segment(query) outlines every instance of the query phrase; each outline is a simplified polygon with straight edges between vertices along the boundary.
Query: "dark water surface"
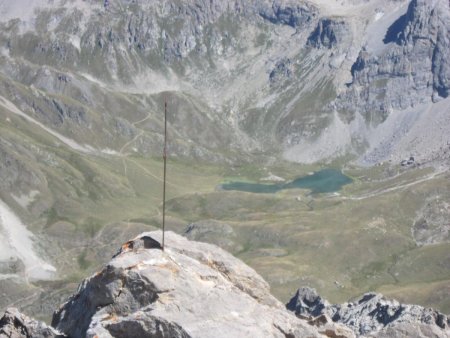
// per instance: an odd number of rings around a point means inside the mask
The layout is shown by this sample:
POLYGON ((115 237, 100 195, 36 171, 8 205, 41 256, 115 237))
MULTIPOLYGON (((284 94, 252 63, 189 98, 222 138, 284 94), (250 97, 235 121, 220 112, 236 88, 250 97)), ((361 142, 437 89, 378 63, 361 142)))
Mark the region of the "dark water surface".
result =
POLYGON ((282 190, 289 189, 294 189, 298 188, 311 190, 312 193, 330 193, 339 191, 343 186, 352 182, 353 180, 349 177, 343 174, 340 170, 332 169, 322 169, 322 170, 315 172, 311 175, 304 176, 287 183, 262 184, 258 183, 236 182, 231 182, 223 184, 221 186, 223 190, 232 190, 256 193, 275 193, 282 190))

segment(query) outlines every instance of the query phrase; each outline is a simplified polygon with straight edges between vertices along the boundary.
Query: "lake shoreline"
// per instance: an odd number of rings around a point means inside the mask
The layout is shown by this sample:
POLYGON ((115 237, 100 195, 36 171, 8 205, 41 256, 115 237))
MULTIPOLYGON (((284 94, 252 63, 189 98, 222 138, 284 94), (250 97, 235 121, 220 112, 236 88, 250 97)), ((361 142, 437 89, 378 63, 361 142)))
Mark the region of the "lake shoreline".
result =
POLYGON ((333 193, 339 191, 345 185, 352 183, 353 179, 343 173, 341 170, 329 168, 326 168, 297 178, 289 182, 263 183, 236 181, 224 183, 219 186, 219 190, 230 191, 238 191, 256 193, 276 193, 283 190, 292 189, 305 189, 310 190, 312 194, 323 193, 333 193))

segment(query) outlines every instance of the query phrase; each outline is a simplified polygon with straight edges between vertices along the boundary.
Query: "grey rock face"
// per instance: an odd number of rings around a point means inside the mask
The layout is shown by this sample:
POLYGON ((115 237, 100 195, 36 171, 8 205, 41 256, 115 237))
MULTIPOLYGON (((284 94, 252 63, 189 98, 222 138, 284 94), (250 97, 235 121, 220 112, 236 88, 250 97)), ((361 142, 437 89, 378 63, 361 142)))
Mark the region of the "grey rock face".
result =
POLYGON ((76 294, 54 314, 52 325, 71 337, 123 337, 127 336, 152 337, 241 337, 245 336, 258 337, 315 337, 320 335, 316 329, 287 312, 282 306, 269 292, 268 284, 251 269, 229 254, 212 245, 190 241, 171 232, 166 233, 166 247, 164 252, 159 247, 160 232, 144 234, 125 244, 109 264, 101 271, 81 283, 76 294))
MULTIPOLYGON (((232 161, 243 152, 259 150, 271 152, 308 142, 320 148, 309 157, 320 160, 330 156, 318 140, 334 119, 334 108, 340 111, 345 123, 336 134, 347 134, 346 125, 358 111, 371 123, 378 124, 385 120, 392 109, 403 109, 432 100, 436 101, 449 95, 449 33, 448 4, 445 0, 413 1, 407 13, 388 30, 383 47, 380 51, 362 50, 357 61, 355 52, 359 49, 366 24, 374 21, 370 6, 357 15, 356 23, 344 12, 331 16, 326 5, 313 5, 314 1, 247 0, 205 1, 123 1, 103 5, 99 1, 61 2, 53 7, 38 6, 32 17, 0 22, 1 62, 0 67, 6 82, 14 81, 43 91, 33 93, 11 85, 4 86, 4 96, 8 97, 26 113, 74 140, 96 147, 120 149, 122 144, 135 138, 134 151, 147 155, 159 155, 160 139, 159 95, 149 95, 146 103, 134 101, 120 105, 106 103, 122 92, 158 93, 169 90, 180 104, 169 102, 177 112, 169 123, 179 134, 172 148, 177 156, 198 158, 218 162, 232 161), (152 117, 136 126, 132 122, 142 120, 149 110, 147 102, 153 106, 152 117), (232 156, 220 150, 226 147, 233 150, 232 156), (354 60, 352 81, 348 71, 354 60), (333 107, 329 104, 344 91, 333 107), (343 88, 345 82, 351 82, 347 91, 343 88), (101 86, 96 94, 93 84, 101 86), (146 129, 142 136, 138 129, 146 129)), ((339 137, 333 156, 339 156, 349 151, 362 149, 367 131, 357 126, 352 128, 351 138, 339 137)), ((347 1, 341 4, 343 8, 349 5, 360 1, 347 1)), ((299 156, 290 156, 298 161, 305 161, 299 156)))
MULTIPOLYGON (((57 23, 52 26, 52 37, 44 35, 49 32, 49 25, 38 26, 35 32, 27 32, 18 39, 14 38, 9 45, 12 55, 22 56, 34 63, 74 68, 81 68, 104 79, 111 80, 119 79, 129 83, 133 75, 139 74, 145 66, 157 70, 173 64, 189 57, 207 57, 213 63, 212 56, 233 54, 239 47, 239 21, 243 18, 251 22, 265 20, 269 23, 301 28, 312 22, 318 13, 314 6, 293 1, 230 1, 212 1, 197 0, 193 1, 167 2, 162 1, 142 2, 125 1, 121 4, 111 2, 107 8, 93 3, 89 5, 89 11, 64 8, 57 14, 47 10, 39 11, 36 22, 46 22, 49 15, 57 16, 57 23), (75 34, 80 40, 74 45, 66 36, 75 34), (28 52, 23 53, 24 47, 28 52), (76 24, 83 21, 83 25, 76 24)), ((7 28, 16 29, 17 22, 7 28)), ((176 70, 185 66, 178 64, 176 70)))
POLYGON ((317 12, 314 7, 311 6, 306 3, 301 4, 293 2, 294 1, 289 2, 273 1, 272 6, 266 6, 261 9, 259 13, 263 18, 275 24, 281 24, 290 26, 294 28, 302 27, 306 24, 310 23, 317 14, 317 12))
POLYGON ((309 36, 307 44, 316 48, 320 48, 322 47, 330 49, 341 43, 344 38, 349 34, 348 28, 345 22, 341 20, 339 21, 326 18, 319 20, 317 26, 310 36, 309 36))
POLYGON ((450 320, 447 316, 432 309, 428 309, 417 305, 410 305, 402 304, 395 300, 391 300, 384 298, 382 294, 371 293, 365 294, 361 298, 351 302, 338 305, 331 305, 325 300, 318 296, 315 290, 308 288, 300 288, 287 305, 288 309, 295 312, 298 316, 329 316, 335 322, 344 324, 353 330, 357 335, 379 337, 450 337, 450 320))
POLYGON ((291 299, 286 306, 288 310, 293 311, 296 315, 301 316, 309 317, 310 316, 316 317, 324 314, 325 310, 329 308, 330 304, 325 300, 313 289, 307 287, 303 287, 298 289, 295 295, 291 299))
POLYGON ((17 338, 61 338, 66 336, 61 334, 54 329, 48 326, 44 323, 37 321, 26 316, 22 314, 15 308, 8 309, 0 320, 0 337, 17 338))
POLYGON ((131 336, 144 338, 165 337, 171 337, 190 338, 191 336, 184 331, 179 325, 172 323, 160 318, 153 317, 149 315, 142 319, 133 315, 117 323, 111 323, 107 325, 106 330, 114 337, 119 338, 121 337, 126 338, 131 336))
POLYGON ((351 69, 353 81, 349 86, 349 90, 337 100, 337 108, 352 111, 359 111, 365 115, 366 119, 376 124, 384 121, 392 109, 402 110, 424 103, 448 97, 450 85, 450 61, 443 55, 450 55, 450 10, 448 1, 440 0, 433 1, 421 0, 412 0, 406 14, 400 17, 388 30, 384 39, 385 47, 382 51, 373 51, 363 48, 351 69))

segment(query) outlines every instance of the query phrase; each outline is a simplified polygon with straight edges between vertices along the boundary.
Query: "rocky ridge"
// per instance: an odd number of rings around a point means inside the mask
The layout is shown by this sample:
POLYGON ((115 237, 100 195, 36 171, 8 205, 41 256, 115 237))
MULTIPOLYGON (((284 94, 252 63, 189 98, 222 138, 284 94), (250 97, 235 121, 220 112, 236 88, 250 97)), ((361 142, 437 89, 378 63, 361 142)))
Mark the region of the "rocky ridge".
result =
MULTIPOLYGON (((319 0, 299 1, 216 1, 142 2, 128 1, 103 3, 75 0, 52 3, 40 0, 23 17, 14 17, 14 5, 2 4, 1 60, 0 94, 22 109, 25 113, 78 142, 86 142, 93 148, 112 146, 116 152, 120 143, 135 140, 135 152, 154 155, 161 145, 160 116, 151 112, 144 134, 131 122, 144 119, 150 105, 155 110, 162 92, 170 92, 173 99, 171 105, 177 112, 169 122, 177 136, 171 149, 179 156, 200 158, 212 161, 233 161, 242 152, 285 150, 285 158, 308 163, 352 153, 359 156, 370 148, 366 163, 374 164, 399 151, 389 143, 377 144, 373 134, 383 136, 380 130, 371 130, 396 112, 417 108, 416 114, 408 113, 410 124, 427 110, 422 105, 448 98, 450 69, 446 56, 449 51, 449 6, 446 0, 414 0, 409 3, 405 0, 342 1, 341 6, 319 0), (145 96, 140 100, 107 103, 118 92, 145 96), (391 21, 385 19, 391 9, 399 15, 391 21), (221 151, 224 146, 234 150, 226 155, 221 151), (25 91, 19 84, 35 88, 25 91), (371 147, 381 148, 375 155, 371 147)), ((397 131, 393 142, 395 146, 401 138, 397 131)), ((423 153, 426 160, 433 154, 423 153)), ((435 144, 424 148, 440 148, 435 144)))
POLYGON ((448 97, 450 86, 450 63, 444 55, 448 55, 450 48, 450 10, 448 1, 438 1, 412 0, 409 5, 406 13, 398 18, 388 29, 384 37, 382 46, 375 46, 368 42, 360 52, 358 57, 351 70, 353 79, 349 86, 350 90, 339 102, 341 106, 345 105, 346 112, 353 110, 372 115, 365 117, 373 123, 381 123, 392 109, 403 110, 431 100, 436 101, 448 97))
MULTIPOLYGON (((216 1, 142 2, 128 1, 103 3, 75 0, 52 3, 42 0, 36 3, 26 16, 14 17, 14 6, 2 4, 1 35, 1 93, 28 114, 78 141, 87 140, 92 147, 110 144, 118 139, 131 140, 139 134, 137 152, 152 155, 160 144, 160 134, 154 126, 141 135, 130 121, 142 119, 148 106, 156 107, 160 92, 170 92, 176 102, 171 104, 179 111, 169 122, 181 139, 190 139, 196 148, 177 139, 172 148, 179 156, 192 156, 215 161, 231 160, 218 152, 224 145, 237 151, 278 151, 309 143, 319 150, 301 155, 303 148, 291 151, 285 157, 302 162, 312 162, 355 151, 359 156, 372 143, 370 127, 383 123, 396 109, 402 111, 448 97, 449 77, 448 51, 450 10, 446 0, 414 0, 408 4, 406 0, 343 1, 340 6, 319 0, 299 1, 216 1), (120 102, 109 104, 104 96, 114 96, 115 92, 145 95, 145 102, 120 102), (385 11, 403 9, 384 30, 385 11), (17 83, 36 88, 30 92, 17 87, 17 83), (143 115, 134 119, 126 112, 134 110, 143 115), (334 128, 338 128, 336 134, 320 140, 334 128), (312 101, 308 96, 312 94, 322 99, 312 101), (336 151, 326 152, 334 142, 336 151), (102 95, 92 95, 93 88, 102 95), (115 112, 114 105, 124 107, 115 112), (339 111, 338 123, 334 111, 339 111), (357 17, 348 14, 357 11, 357 17)), ((148 122, 160 123, 159 118, 153 114, 148 122)), ((384 144, 384 150, 388 156, 393 149, 384 144)), ((372 163, 384 158, 380 155, 372 163)))
POLYGON ((348 338, 357 336, 398 337, 408 333, 410 337, 448 337, 450 321, 447 317, 435 311, 412 305, 402 305, 395 301, 389 301, 376 294, 367 294, 355 302, 332 306, 311 289, 305 288, 299 289, 286 308, 270 294, 268 284, 253 270, 223 250, 213 245, 192 241, 171 232, 166 233, 166 250, 161 249, 161 231, 142 234, 124 244, 110 262, 100 271, 83 281, 74 295, 53 314, 52 327, 29 318, 14 309, 9 309, 0 321, 0 337, 99 337, 220 337, 335 337, 348 338))
MULTIPOLYGON (((448 126, 448 101, 437 106, 436 102, 444 102, 448 97, 450 78, 448 58, 443 57, 450 52, 450 9, 448 1, 442 0, 431 1, 421 0, 415 0, 407 2, 398 1, 398 7, 392 8, 392 12, 382 6, 375 8, 375 19, 368 21, 366 26, 357 28, 365 32, 359 49, 347 70, 345 61, 336 68, 343 69, 342 75, 337 69, 335 80, 337 96, 329 106, 337 115, 328 126, 327 132, 302 146, 293 136, 296 132, 292 129, 287 139, 294 143, 293 147, 289 146, 285 153, 286 158, 303 162, 311 158, 327 157, 333 154, 353 152, 362 154, 357 164, 372 165, 386 161, 399 162, 411 153, 415 153, 422 162, 437 160, 445 161, 446 156, 440 148, 448 148, 448 138, 441 129, 432 127, 437 125, 448 126), (427 137, 429 128, 435 129, 433 136, 427 137), (326 148, 334 150, 328 153, 326 148)), ((359 35, 352 26, 356 23, 346 17, 322 17, 314 30, 308 38, 307 45, 321 50, 318 55, 324 55, 328 49, 331 57, 329 66, 333 70, 334 60, 341 60, 339 54, 351 58, 353 46, 359 35)))
POLYGON ((287 303, 287 308, 303 318, 316 318, 315 321, 332 322, 341 323, 352 329, 357 336, 374 337, 450 337, 450 318, 432 309, 414 305, 402 304, 395 300, 386 299, 383 295, 375 293, 368 293, 353 301, 342 304, 332 305, 324 299, 313 289, 305 287, 299 289, 293 298, 287 303))
POLYGON ((353 140, 360 138, 360 143, 368 142, 369 146, 359 162, 370 165, 391 159, 399 162, 402 156, 412 151, 418 153, 422 162, 441 158, 444 162, 446 155, 437 149, 449 141, 440 141, 442 131, 436 130, 435 137, 423 137, 432 120, 437 124, 447 125, 439 115, 445 113, 448 122, 448 102, 439 107, 433 103, 439 102, 448 98, 450 85, 450 64, 447 56, 450 52, 450 4, 443 0, 430 1, 424 0, 411 0, 405 13, 397 18, 386 30, 383 39, 372 37, 364 44, 351 68, 352 79, 347 85, 347 89, 342 92, 332 104, 343 120, 352 120, 353 130, 357 130, 353 140), (407 146, 412 143, 416 143, 414 148, 407 146), (421 141, 413 142, 414 138, 421 141), (357 120, 361 118, 364 122, 357 120))
POLYGON ((8 309, 0 320, 0 337, 17 338, 27 337, 38 338, 61 338, 65 336, 53 328, 41 322, 28 317, 20 312, 15 308, 8 309))
MULTIPOLYGON (((161 231, 143 234, 124 244, 108 265, 91 277, 83 281, 74 295, 53 314, 52 326, 69 337, 239 337, 247 336, 256 337, 322 337, 320 328, 316 328, 297 318, 285 309, 283 305, 270 294, 268 284, 253 270, 228 253, 213 245, 190 241, 171 232, 166 233, 166 246, 164 251, 160 250, 161 231)), ((353 337, 350 330, 335 324, 330 330, 344 333, 343 337, 353 337)), ((52 331, 51 337, 56 337, 56 331, 52 331)))

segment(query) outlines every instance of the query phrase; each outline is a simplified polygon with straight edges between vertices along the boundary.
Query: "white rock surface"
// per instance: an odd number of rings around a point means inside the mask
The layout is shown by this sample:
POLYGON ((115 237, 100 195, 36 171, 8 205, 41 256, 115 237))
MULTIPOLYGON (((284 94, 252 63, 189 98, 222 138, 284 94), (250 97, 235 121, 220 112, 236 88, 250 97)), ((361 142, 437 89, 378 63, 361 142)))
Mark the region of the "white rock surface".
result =
POLYGON ((287 311, 282 304, 269 293, 269 286, 256 272, 228 253, 213 245, 190 241, 171 232, 166 233, 166 247, 164 252, 159 247, 160 231, 143 234, 123 246, 121 250, 104 269, 83 282, 74 296, 55 313, 52 324, 61 331, 72 337, 128 337, 132 336, 147 337, 257 337, 317 337, 322 336, 316 329, 287 311))

